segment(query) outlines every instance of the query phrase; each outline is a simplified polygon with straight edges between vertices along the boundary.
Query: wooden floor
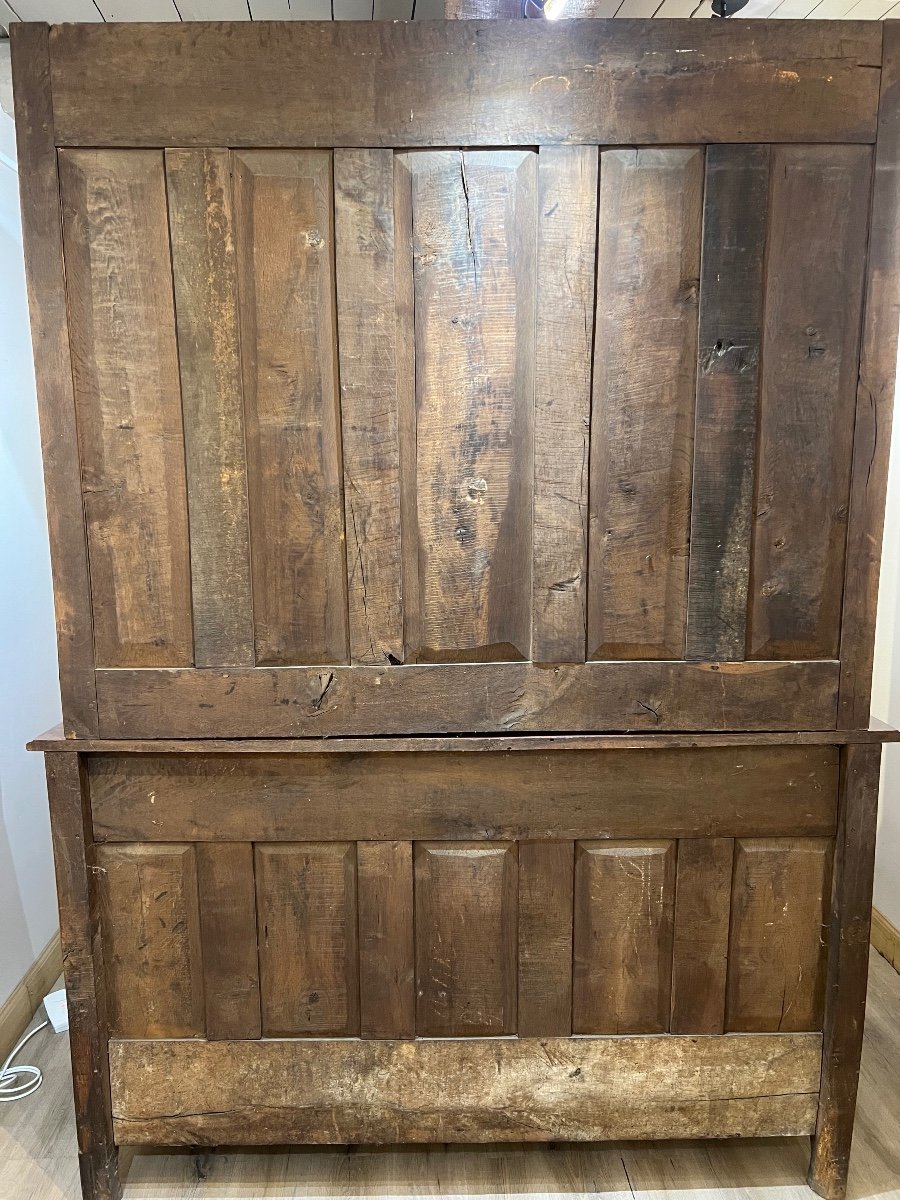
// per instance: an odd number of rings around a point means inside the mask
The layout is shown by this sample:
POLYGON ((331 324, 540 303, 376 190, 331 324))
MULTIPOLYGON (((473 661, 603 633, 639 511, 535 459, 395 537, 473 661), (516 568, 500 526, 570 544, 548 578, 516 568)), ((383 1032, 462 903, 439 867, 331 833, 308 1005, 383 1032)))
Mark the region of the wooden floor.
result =
MULTIPOLYGON (((677 1194, 679 1200, 714 1200, 747 1197, 752 1189, 767 1200, 812 1197, 804 1182, 809 1150, 808 1138, 724 1142, 622 1143, 569 1147, 314 1148, 259 1153, 226 1151, 208 1155, 140 1153, 133 1157, 125 1189, 126 1200, 288 1200, 297 1197, 551 1197, 654 1197, 677 1194)), ((25 1102, 0 1106, 0 1200, 79 1200, 66 1038, 44 1031, 31 1042, 24 1060, 41 1066, 45 1074, 44 1088, 25 1102)), ((862 1076, 848 1200, 900 1200, 900 976, 873 951, 862 1076)))

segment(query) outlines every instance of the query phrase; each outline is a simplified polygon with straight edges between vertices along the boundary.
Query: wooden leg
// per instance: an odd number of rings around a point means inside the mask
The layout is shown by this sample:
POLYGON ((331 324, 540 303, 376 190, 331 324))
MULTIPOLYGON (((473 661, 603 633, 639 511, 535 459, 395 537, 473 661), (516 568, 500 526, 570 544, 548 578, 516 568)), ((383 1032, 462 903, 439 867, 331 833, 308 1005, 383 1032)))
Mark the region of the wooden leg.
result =
POLYGON ((828 1200, 842 1200, 845 1195, 856 1102, 866 1000, 875 840, 881 752, 880 745, 849 745, 842 751, 840 804, 833 881, 824 1030, 823 1063, 819 1108, 808 1181, 813 1190, 828 1200))
POLYGON ((104 980, 96 879, 94 875, 92 835, 88 798, 78 753, 57 752, 46 755, 46 772, 52 824, 63 960, 68 1004, 79 1161, 84 1200, 121 1200, 117 1153, 112 1130, 104 980))

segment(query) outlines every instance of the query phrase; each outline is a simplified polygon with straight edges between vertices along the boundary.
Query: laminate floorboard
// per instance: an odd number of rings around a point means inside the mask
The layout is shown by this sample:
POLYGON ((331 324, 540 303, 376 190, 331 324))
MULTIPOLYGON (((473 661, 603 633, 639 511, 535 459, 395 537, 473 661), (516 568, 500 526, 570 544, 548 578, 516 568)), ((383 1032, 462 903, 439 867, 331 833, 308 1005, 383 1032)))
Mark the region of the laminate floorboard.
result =
MULTIPOLYGON (((536 1200, 603 1196, 609 1200, 649 1200, 677 1196, 678 1200, 744 1200, 751 1195, 770 1200, 810 1200, 813 1194, 804 1183, 809 1153, 809 1138, 691 1142, 625 1143, 574 1145, 291 1148, 259 1152, 222 1150, 207 1154, 139 1152, 133 1155, 124 1190, 125 1200, 283 1200, 342 1198, 473 1197, 518 1197, 536 1200)), ((45 1030, 29 1043, 24 1060, 42 1066, 45 1085, 27 1101, 0 1106, 0 1200, 79 1200, 67 1039, 45 1030)), ((900 976, 874 950, 871 956, 867 1021, 848 1200, 900 1200, 900 976)))

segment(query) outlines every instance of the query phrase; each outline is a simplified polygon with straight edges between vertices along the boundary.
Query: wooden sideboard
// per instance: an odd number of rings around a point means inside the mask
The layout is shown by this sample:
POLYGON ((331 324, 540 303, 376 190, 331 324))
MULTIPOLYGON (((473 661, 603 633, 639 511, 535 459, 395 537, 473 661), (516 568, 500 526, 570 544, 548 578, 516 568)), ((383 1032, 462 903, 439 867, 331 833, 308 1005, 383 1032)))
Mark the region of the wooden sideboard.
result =
POLYGON ((13 58, 25 243, 56 596, 64 727, 32 745, 46 756, 66 968, 83 1185, 89 1200, 115 1200, 119 1146, 814 1135, 810 1184, 830 1200, 844 1194, 861 1045, 881 742, 894 735, 868 723, 875 613, 897 339, 900 32, 889 22, 466 22, 13 26, 13 58))

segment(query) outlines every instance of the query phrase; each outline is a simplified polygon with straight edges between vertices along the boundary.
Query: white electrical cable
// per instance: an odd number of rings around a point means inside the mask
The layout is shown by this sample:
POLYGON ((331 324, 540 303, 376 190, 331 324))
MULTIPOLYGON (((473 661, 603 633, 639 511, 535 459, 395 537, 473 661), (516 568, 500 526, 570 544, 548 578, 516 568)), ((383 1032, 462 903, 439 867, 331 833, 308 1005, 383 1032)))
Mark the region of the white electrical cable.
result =
POLYGON ((0 1069, 0 1102, 10 1102, 24 1098, 36 1092, 43 1082, 42 1072, 34 1066, 24 1065, 12 1067, 13 1060, 29 1040, 48 1025, 49 1021, 44 1021, 20 1040, 0 1069))

